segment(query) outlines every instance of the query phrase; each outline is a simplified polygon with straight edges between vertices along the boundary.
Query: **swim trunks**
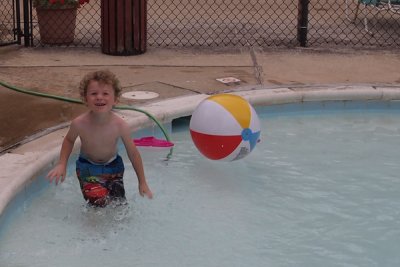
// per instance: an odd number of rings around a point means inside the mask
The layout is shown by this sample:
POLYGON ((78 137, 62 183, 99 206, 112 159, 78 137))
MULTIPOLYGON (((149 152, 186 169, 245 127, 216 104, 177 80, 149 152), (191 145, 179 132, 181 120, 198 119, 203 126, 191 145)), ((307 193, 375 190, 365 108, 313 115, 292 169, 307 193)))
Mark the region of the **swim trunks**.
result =
POLYGON ((118 155, 110 162, 103 164, 93 163, 82 155, 81 154, 76 162, 76 172, 84 199, 91 204, 97 206, 106 206, 111 200, 125 201, 125 191, 123 183, 124 165, 121 157, 118 155))

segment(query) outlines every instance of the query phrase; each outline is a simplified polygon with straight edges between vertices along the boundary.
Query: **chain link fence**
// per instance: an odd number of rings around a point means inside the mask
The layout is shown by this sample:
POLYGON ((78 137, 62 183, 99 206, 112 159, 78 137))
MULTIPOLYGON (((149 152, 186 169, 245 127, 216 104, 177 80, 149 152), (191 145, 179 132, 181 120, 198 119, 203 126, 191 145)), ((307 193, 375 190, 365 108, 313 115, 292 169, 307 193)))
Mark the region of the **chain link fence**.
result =
POLYGON ((191 0, 171 0, 167 2, 159 1, 149 1, 148 30, 148 43, 152 46, 271 46, 297 46, 296 35, 296 28, 297 22, 296 18, 297 6, 293 1, 287 0, 278 2, 265 0, 234 0, 230 1, 216 0, 195 1, 191 0))
MULTIPOLYGON (((306 32, 305 45, 309 47, 347 47, 398 48, 400 44, 400 15, 392 10, 381 10, 371 5, 358 4, 357 0, 232 0, 228 1, 220 0, 147 0, 147 47, 241 47, 246 46, 269 47, 294 47, 299 46, 299 18, 305 19, 306 27, 300 27, 306 32), (302 6, 302 15, 299 11, 299 3, 306 3, 306 8, 302 6)), ((100 6, 101 0, 92 0, 78 10, 74 40, 68 46, 87 47, 101 47, 101 27, 100 6)), ((41 40, 38 27, 36 10, 32 9, 32 23, 31 38, 33 46, 41 46, 46 45, 41 40)), ((376 3, 380 1, 362 0, 376 3)))
POLYGON ((17 43, 19 42, 18 38, 19 30, 17 23, 18 16, 16 12, 17 10, 16 2, 13 0, 1 0, 0 3, 0 46, 17 43))

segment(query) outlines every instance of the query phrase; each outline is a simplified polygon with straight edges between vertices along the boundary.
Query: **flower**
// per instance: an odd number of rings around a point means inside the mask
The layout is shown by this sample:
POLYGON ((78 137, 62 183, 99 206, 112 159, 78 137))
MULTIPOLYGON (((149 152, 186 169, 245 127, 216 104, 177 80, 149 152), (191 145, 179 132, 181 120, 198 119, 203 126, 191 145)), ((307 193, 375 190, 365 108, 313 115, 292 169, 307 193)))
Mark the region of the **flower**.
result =
POLYGON ((78 8, 82 5, 86 3, 89 3, 89 0, 33 0, 33 5, 35 8, 50 9, 61 9, 74 8, 78 8))

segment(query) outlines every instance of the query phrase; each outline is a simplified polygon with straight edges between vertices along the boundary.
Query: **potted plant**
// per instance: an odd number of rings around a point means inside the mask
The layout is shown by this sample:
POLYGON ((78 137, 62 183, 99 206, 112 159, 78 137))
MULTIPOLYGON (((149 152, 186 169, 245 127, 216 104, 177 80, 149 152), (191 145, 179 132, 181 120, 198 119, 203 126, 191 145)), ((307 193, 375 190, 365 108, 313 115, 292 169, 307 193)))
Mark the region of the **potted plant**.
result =
POLYGON ((84 4, 89 2, 89 0, 33 0, 33 5, 36 9, 39 27, 41 42, 45 44, 69 44, 73 42, 75 33, 77 10, 80 7, 84 4))

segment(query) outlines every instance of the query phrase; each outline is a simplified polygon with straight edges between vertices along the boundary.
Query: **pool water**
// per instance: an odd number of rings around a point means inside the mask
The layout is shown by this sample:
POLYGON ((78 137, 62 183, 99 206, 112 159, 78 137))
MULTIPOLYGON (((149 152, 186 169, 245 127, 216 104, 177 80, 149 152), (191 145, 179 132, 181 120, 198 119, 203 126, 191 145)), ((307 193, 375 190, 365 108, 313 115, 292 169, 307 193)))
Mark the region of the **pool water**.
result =
POLYGON ((0 233, 0 266, 55 266, 59 267, 98 266, 230 266, 400 266, 400 226, 400 112, 397 104, 389 109, 378 104, 369 109, 337 105, 332 108, 321 106, 304 109, 301 105, 278 108, 265 108, 260 112, 261 126, 261 141, 249 156, 237 162, 218 162, 205 159, 193 145, 186 125, 174 127, 172 136, 175 146, 172 157, 165 161, 166 151, 142 150, 148 182, 155 195, 153 200, 141 198, 137 192, 137 181, 125 155, 126 170, 125 181, 129 205, 100 209, 85 206, 73 171, 74 165, 71 160, 68 179, 59 187, 51 186, 20 208, 12 222, 6 225, 0 233))

